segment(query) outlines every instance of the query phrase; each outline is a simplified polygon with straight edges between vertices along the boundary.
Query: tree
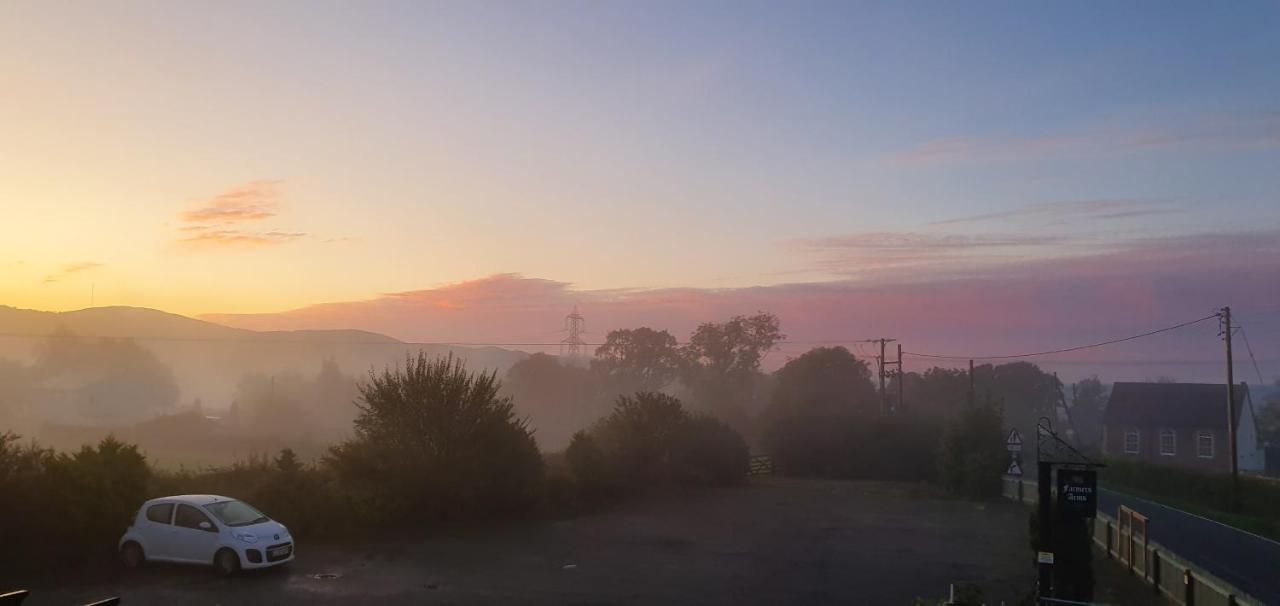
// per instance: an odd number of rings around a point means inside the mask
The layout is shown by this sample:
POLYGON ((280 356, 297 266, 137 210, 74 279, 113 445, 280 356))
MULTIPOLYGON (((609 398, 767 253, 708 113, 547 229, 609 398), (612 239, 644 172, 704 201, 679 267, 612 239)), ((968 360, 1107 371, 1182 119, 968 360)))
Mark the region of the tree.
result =
POLYGON ((16 411, 27 402, 30 396, 30 380, 27 368, 18 362, 0 357, 0 424, 6 427, 12 427, 16 411))
POLYGON ((871 381, 871 373, 866 363, 858 359, 844 347, 818 347, 789 362, 776 372, 777 383, 770 408, 772 414, 794 413, 800 411, 858 413, 874 412, 877 405, 877 393, 871 381))
POLYGON ((962 410, 949 427, 943 437, 938 459, 939 477, 944 486, 954 493, 973 498, 990 498, 1000 495, 1002 474, 1008 461, 1008 456, 1005 450, 1000 407, 988 401, 962 410))
POLYGON ((789 362, 775 373, 776 385, 772 398, 763 416, 763 444, 787 473, 798 475, 816 475, 828 477, 840 477, 848 474, 848 460, 854 453, 850 446, 861 417, 876 410, 877 396, 867 364, 855 358, 845 347, 814 348, 789 362))
POLYGON ((504 394, 510 396, 518 412, 529 419, 541 447, 547 450, 558 450, 566 446, 574 430, 587 425, 602 415, 607 408, 607 400, 599 393, 594 374, 590 371, 581 367, 563 364, 557 357, 541 353, 536 353, 514 364, 507 372, 503 387, 504 394))
POLYGON ((1072 396, 1071 416, 1076 432, 1076 437, 1081 446, 1088 448, 1098 445, 1101 439, 1102 421, 1108 399, 1109 390, 1095 375, 1078 382, 1072 386, 1072 396))
POLYGON ((37 350, 30 376, 37 382, 46 381, 58 384, 75 405, 75 412, 84 417, 101 421, 124 422, 141 420, 173 408, 179 392, 170 368, 159 361, 152 352, 130 339, 101 338, 92 340, 82 339, 66 329, 58 329, 37 350))
POLYGON ((1023 436, 1034 436, 1037 420, 1042 417, 1056 418, 1055 409, 1060 396, 1060 385, 1056 377, 1041 370, 1037 365, 1027 362, 1016 362, 1000 365, 982 365, 975 368, 975 399, 989 398, 1001 406, 1005 428, 1017 428, 1023 436))
POLYGON ((244 425, 254 434, 275 436, 291 439, 299 439, 311 436, 314 432, 315 422, 314 416, 304 404, 310 390, 306 380, 299 373, 289 371, 272 375, 257 372, 245 374, 237 386, 235 401, 241 403, 252 422, 244 425))
MULTIPOLYGON (((908 372, 903 375, 905 402, 900 409, 918 420, 941 426, 947 424, 968 400, 969 380, 967 370, 932 367, 922 373, 908 372)), ((896 393, 898 388, 896 376, 891 378, 887 388, 890 393, 896 393)))
POLYGON ((527 507, 539 494, 544 467, 528 424, 516 418, 511 399, 499 396, 500 384, 495 374, 468 373, 462 360, 452 357, 431 359, 422 351, 416 357, 407 356, 403 365, 378 374, 371 372, 367 381, 361 384, 354 438, 332 448, 325 460, 350 488, 362 514, 380 522, 454 517, 527 507))
POLYGON ((683 362, 682 375, 685 383, 699 404, 734 427, 745 428, 748 415, 747 404, 753 400, 752 388, 764 355, 779 341, 786 337, 780 331, 778 317, 764 312, 751 316, 736 316, 723 323, 704 323, 697 328, 681 351, 683 362))
POLYGON ((357 378, 343 373, 334 357, 327 357, 322 360, 320 369, 309 387, 309 398, 308 407, 316 416, 320 430, 328 437, 341 438, 349 435, 351 425, 355 417, 356 409, 352 403, 360 396, 357 378))
POLYGON ((612 393, 658 392, 664 389, 677 377, 681 360, 675 337, 666 331, 658 331, 645 327, 609 331, 603 345, 597 347, 591 368, 606 378, 606 390, 612 393))
POLYGON ((741 481, 747 470, 749 455, 746 443, 739 434, 723 423, 709 416, 688 413, 679 399, 663 393, 643 392, 619 397, 611 414, 595 423, 589 431, 576 433, 565 455, 575 476, 592 492, 634 491, 674 484, 723 484, 741 481))

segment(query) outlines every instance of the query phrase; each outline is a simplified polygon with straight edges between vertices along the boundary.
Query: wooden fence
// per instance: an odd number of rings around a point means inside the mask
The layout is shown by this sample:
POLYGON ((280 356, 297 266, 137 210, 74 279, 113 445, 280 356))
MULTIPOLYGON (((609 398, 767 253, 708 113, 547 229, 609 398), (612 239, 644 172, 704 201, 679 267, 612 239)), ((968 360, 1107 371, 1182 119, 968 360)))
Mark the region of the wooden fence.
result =
MULTIPOLYGON (((1193 560, 1195 554, 1176 554, 1149 538, 1150 523, 1140 512, 1121 505, 1115 516, 1099 511, 1093 521, 1093 539, 1095 546, 1109 558, 1116 560, 1136 577, 1150 586, 1153 592, 1163 595, 1176 604, 1191 606, 1263 606, 1262 602, 1196 565, 1193 560)), ((1037 492, 1037 482, 1005 476, 1003 494, 1007 498, 1034 505, 1037 492)))

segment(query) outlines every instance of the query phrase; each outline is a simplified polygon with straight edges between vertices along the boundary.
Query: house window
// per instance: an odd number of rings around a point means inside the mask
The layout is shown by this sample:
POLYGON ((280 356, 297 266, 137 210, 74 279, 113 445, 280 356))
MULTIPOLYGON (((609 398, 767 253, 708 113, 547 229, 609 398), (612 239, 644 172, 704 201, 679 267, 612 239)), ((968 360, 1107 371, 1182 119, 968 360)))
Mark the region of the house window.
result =
POLYGON ((1207 431, 1200 431, 1197 435, 1197 456, 1201 458, 1206 458, 1210 459, 1214 458, 1214 436, 1213 432, 1207 431))
POLYGON ((1140 432, 1136 429, 1128 429, 1124 436, 1124 452, 1127 454, 1138 454, 1140 445, 1140 432))
POLYGON ((1161 429, 1159 436, 1159 451, 1162 456, 1176 456, 1176 432, 1171 429, 1161 429))

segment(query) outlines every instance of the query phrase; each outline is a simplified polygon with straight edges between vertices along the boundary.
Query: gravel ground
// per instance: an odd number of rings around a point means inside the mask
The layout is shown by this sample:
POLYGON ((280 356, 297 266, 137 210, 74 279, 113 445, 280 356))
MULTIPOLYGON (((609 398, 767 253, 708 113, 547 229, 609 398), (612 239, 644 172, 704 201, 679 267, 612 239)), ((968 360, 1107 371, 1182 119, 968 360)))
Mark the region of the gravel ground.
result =
POLYGON ((766 479, 743 486, 633 503, 611 512, 556 521, 471 531, 424 539, 379 540, 353 546, 309 545, 302 537, 296 561, 287 567, 222 578, 199 566, 153 565, 93 582, 70 582, 56 587, 37 587, 27 605, 77 604, 118 594, 124 604, 603 604, 911 604, 917 596, 944 597, 950 582, 972 582, 984 587, 989 602, 1012 601, 1035 585, 1027 537, 1027 508, 1006 502, 976 503, 945 498, 925 486, 812 480, 766 479))

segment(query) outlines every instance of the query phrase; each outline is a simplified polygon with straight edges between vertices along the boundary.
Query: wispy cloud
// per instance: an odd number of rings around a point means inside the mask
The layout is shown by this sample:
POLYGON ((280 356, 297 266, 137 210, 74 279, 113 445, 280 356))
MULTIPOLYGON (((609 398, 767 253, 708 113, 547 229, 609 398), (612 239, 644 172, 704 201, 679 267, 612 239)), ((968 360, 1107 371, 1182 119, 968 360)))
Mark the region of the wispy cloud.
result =
POLYGON ((1243 118, 1215 118, 1156 127, 1108 128, 1069 133, 1054 133, 1016 138, 993 138, 969 136, 948 136, 924 141, 891 157, 897 163, 915 165, 949 162, 974 162, 1015 161, 1064 153, 1085 154, 1126 153, 1180 149, 1211 151, 1230 149, 1259 149, 1280 148, 1280 114, 1264 114, 1243 118))
POLYGON ((67 264, 56 271, 47 275, 43 281, 46 283, 55 283, 82 273, 91 271, 105 266, 104 264, 96 262, 86 261, 67 264))
POLYGON ((184 221, 191 223, 231 223, 257 221, 276 216, 279 207, 278 192, 279 181, 255 181, 215 196, 197 207, 183 212, 179 217, 184 221))
POLYGON ((862 275, 871 272, 928 266, 950 266, 988 262, 1013 256, 1022 256, 1051 247, 1070 243, 1074 239, 1058 235, 996 234, 967 235, 961 234, 902 232, 868 232, 794 240, 785 243, 788 248, 816 258, 820 269, 844 275, 862 275))
POLYGON ((295 241, 308 236, 303 232, 258 228, 261 223, 278 215, 280 208, 279 181, 262 180, 249 183, 218 195, 180 214, 179 219, 185 224, 178 228, 183 235, 178 239, 181 244, 194 248, 259 248, 279 245, 295 241))
POLYGON ((1009 210, 968 216, 931 222, 930 225, 943 225, 969 223, 1002 219, 1039 218, 1060 220, 1069 218, 1110 220, 1171 213, 1179 210, 1172 199, 1135 199, 1113 198, 1054 202, 1030 204, 1009 210))
POLYGON ((229 246, 248 247, 263 247, 283 244, 297 240, 308 235, 301 232, 285 232, 273 230, 266 232, 248 232, 233 230, 224 230, 202 229, 196 231, 194 235, 181 239, 183 243, 193 246, 225 247, 229 246))

